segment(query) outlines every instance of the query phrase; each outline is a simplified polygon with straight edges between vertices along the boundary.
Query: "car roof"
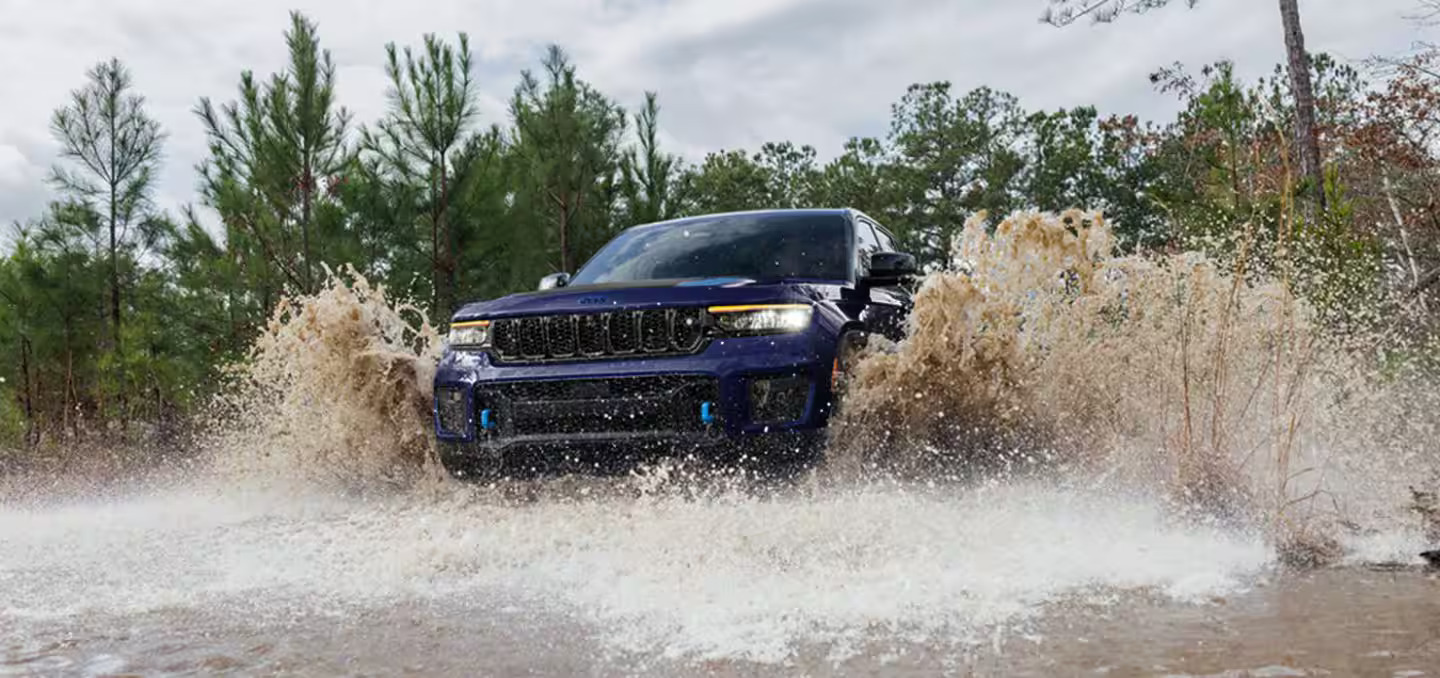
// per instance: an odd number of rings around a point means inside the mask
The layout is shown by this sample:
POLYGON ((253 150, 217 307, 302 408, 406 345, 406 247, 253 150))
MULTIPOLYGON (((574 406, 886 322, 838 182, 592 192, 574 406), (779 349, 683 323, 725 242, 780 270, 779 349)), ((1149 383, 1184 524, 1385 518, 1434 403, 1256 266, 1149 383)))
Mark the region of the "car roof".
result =
POLYGON ((841 216, 852 220, 856 215, 855 210, 848 208, 784 208, 778 209, 748 210, 710 213, 655 222, 634 225, 624 230, 681 225, 698 221, 726 217, 744 216, 761 217, 810 216, 841 216))

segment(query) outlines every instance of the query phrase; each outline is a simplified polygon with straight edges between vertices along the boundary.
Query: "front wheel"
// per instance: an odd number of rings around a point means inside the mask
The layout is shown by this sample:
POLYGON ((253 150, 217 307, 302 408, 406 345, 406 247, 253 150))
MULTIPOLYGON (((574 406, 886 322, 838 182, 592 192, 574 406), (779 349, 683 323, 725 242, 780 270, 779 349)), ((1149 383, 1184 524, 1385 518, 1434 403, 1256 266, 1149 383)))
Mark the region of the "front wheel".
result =
POLYGON ((869 334, 858 330, 847 330, 839 339, 832 368, 831 401, 830 415, 832 419, 841 413, 854 373, 855 366, 859 363, 861 356, 869 341, 869 334))

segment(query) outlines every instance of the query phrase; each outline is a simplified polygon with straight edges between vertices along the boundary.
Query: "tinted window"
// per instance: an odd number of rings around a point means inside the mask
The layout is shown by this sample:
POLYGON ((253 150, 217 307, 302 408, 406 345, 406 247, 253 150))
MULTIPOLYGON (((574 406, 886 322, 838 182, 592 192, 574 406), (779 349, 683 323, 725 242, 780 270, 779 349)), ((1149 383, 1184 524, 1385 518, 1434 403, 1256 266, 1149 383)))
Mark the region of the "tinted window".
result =
POLYGON ((881 251, 894 252, 899 251, 896 246, 891 236, 882 228, 876 225, 875 231, 881 251))
POLYGON ((857 271, 861 276, 869 272, 869 255, 883 249, 870 223, 862 219, 856 222, 857 271))
POLYGON ((847 280, 851 260, 847 220, 839 215, 788 214, 784 215, 729 215, 700 218, 677 223, 638 227, 623 233, 599 251, 574 277, 572 284, 735 276, 758 279, 797 278, 824 280, 847 280))

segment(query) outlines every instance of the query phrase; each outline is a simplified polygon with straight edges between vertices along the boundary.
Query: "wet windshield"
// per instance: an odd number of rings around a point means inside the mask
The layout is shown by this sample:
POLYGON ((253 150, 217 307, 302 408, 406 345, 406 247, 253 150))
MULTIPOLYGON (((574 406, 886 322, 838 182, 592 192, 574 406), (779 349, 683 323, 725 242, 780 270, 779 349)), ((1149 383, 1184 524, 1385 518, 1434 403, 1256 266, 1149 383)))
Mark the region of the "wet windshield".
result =
POLYGON ((785 278, 828 280, 848 280, 850 267, 848 227, 846 217, 836 214, 744 214, 714 216, 677 223, 641 227, 625 232, 603 248, 575 277, 571 284, 584 284, 712 277, 745 277, 759 280, 785 278))

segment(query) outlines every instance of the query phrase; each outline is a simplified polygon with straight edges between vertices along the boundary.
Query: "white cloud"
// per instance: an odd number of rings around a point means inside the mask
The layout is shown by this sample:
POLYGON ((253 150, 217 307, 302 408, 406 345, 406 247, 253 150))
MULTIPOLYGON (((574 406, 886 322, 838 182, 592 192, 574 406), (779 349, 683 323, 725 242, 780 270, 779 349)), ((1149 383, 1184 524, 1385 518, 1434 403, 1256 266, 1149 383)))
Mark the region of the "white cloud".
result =
MULTIPOLYGON (((520 68, 534 66, 547 43, 558 42, 571 52, 586 78, 627 106, 637 106, 646 90, 660 91, 664 139, 693 160, 708 150, 756 146, 763 141, 789 139, 834 154, 851 134, 884 134, 892 105, 910 83, 950 79, 959 91, 982 85, 1016 93, 1027 107, 1055 108, 1094 103, 1106 111, 1168 116, 1175 104, 1151 90, 1145 75, 1176 60, 1194 65, 1230 57, 1248 78, 1267 72, 1281 57, 1279 15, 1273 1, 1207 0, 1192 11, 1177 7, 1107 26, 1054 29, 1036 21, 1044 0, 431 0, 423 5, 382 0, 125 0, 0 0, 0 224, 35 216, 50 197, 43 180, 56 150, 47 138, 49 117, 95 62, 114 56, 129 64, 153 114, 170 133, 158 202, 171 210, 195 199, 195 165, 205 157, 204 134, 192 111, 200 96, 230 100, 242 69, 267 74, 283 66, 286 54, 281 36, 293 7, 319 22, 322 42, 335 55, 340 99, 361 123, 377 118, 385 106, 384 44, 415 45, 427 31, 449 37, 466 30, 478 59, 485 123, 501 121, 520 68)), ((1350 58, 1403 51, 1418 35, 1404 17, 1414 0, 1309 0, 1301 3, 1311 49, 1350 58)))

